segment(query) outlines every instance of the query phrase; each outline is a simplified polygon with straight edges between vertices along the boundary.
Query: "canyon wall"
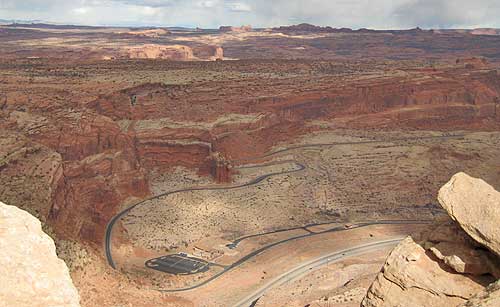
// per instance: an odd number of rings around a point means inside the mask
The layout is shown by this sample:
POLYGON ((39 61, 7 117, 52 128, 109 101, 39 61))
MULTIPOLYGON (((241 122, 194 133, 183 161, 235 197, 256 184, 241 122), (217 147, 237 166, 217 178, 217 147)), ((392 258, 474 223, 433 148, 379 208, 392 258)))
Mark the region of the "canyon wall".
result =
MULTIPOLYGON (((174 85, 153 82, 127 87, 120 86, 70 108, 62 104, 41 102, 23 106, 24 96, 15 97, 11 95, 2 108, 3 146, 0 151, 1 196, 7 201, 24 206, 41 219, 50 222, 59 236, 83 239, 100 245, 105 227, 110 218, 126 205, 150 195, 148 176, 154 171, 167 172, 179 166, 194 170, 201 175, 211 176, 218 182, 230 182, 235 166, 245 163, 245 159, 258 157, 268 152, 272 147, 318 130, 340 128, 361 129, 424 129, 449 130, 466 129, 495 130, 500 128, 500 77, 484 61, 465 59, 446 68, 437 69, 427 68, 404 72, 406 77, 378 76, 337 83, 310 84, 307 91, 296 84, 294 79, 279 79, 276 84, 253 79, 250 84, 228 81, 222 85, 212 81, 205 83, 174 85)), ((214 70, 229 63, 206 63, 197 65, 210 65, 214 70)))

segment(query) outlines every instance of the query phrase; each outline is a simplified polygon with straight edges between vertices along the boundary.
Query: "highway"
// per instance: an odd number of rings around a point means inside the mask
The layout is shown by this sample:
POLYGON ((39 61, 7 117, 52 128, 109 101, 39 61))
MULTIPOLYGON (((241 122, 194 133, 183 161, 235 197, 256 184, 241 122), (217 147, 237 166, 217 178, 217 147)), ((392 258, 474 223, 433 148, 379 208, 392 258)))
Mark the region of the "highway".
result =
MULTIPOLYGON (((266 164, 251 166, 241 166, 240 169, 262 167, 271 165, 288 164, 295 164, 296 168, 292 170, 271 173, 260 176, 246 183, 229 186, 200 186, 181 189, 168 192, 153 196, 135 204, 120 212, 111 219, 107 225, 105 236, 105 252, 108 263, 113 269, 117 269, 113 258, 111 245, 113 228, 116 222, 135 208, 152 200, 159 199, 174 194, 192 191, 208 191, 237 189, 256 185, 269 178, 276 176, 290 174, 300 172, 306 169, 306 166, 297 161, 291 160, 279 161, 266 164)), ((232 162, 237 163, 256 161, 286 152, 304 148, 318 148, 345 145, 350 145, 371 144, 404 141, 420 140, 439 139, 461 139, 465 135, 445 135, 441 136, 435 136, 415 138, 405 138, 389 140, 377 140, 354 142, 342 142, 319 144, 309 144, 293 146, 275 151, 259 157, 244 159, 232 162)), ((305 237, 318 235, 326 232, 317 232, 273 243, 247 255, 231 265, 225 268, 225 270, 194 286, 182 289, 160 290, 164 292, 175 292, 186 291, 194 289, 204 285, 230 270, 231 270, 266 250, 280 244, 305 237)), ((426 223, 426 221, 376 221, 353 225, 353 227, 364 227, 379 224, 409 224, 426 223)), ((252 237, 256 237, 273 233, 287 231, 286 229, 267 233, 248 236, 235 241, 232 247, 234 248, 243 240, 252 237)), ((287 230, 304 228, 325 224, 312 224, 289 229, 287 230)), ((346 230, 336 228, 326 231, 327 232, 346 230)))
POLYGON ((405 237, 400 237, 400 238, 370 243, 338 251, 323 256, 314 260, 303 263, 296 267, 278 276, 256 291, 234 305, 234 307, 247 307, 252 305, 273 287, 277 287, 291 281, 299 278, 307 274, 312 270, 319 268, 326 265, 340 261, 346 258, 374 251, 379 249, 396 246, 405 237))

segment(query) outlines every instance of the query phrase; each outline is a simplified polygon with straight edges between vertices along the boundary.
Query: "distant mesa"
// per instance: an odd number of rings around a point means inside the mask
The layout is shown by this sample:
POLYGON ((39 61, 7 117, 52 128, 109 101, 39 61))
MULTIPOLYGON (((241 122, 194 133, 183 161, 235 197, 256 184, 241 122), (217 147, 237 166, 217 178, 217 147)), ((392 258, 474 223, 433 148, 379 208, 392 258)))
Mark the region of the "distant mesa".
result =
MULTIPOLYGON (((333 28, 329 26, 323 27, 310 24, 306 23, 300 23, 302 24, 287 26, 282 26, 278 28, 274 28, 274 30, 280 31, 291 32, 336 32, 339 30, 333 28)), ((343 29, 339 29, 342 30, 352 32, 352 30, 350 29, 345 28, 343 29)))
POLYGON ((355 30, 348 28, 333 28, 329 26, 322 27, 306 23, 301 24, 288 26, 283 26, 276 28, 271 29, 277 32, 287 33, 291 32, 304 33, 381 33, 404 34, 408 34, 413 35, 433 32, 424 30, 418 27, 413 29, 403 30, 376 30, 363 28, 355 30))
POLYGON ((222 47, 214 45, 206 45, 194 48, 194 53, 196 57, 201 59, 214 61, 219 60, 223 60, 224 58, 224 51, 222 47))
POLYGON ((160 28, 156 29, 136 30, 128 32, 126 34, 138 36, 143 37, 147 37, 156 38, 170 34, 171 32, 167 30, 162 28, 160 28))
MULTIPOLYGON (((131 59, 158 59, 180 61, 207 60, 212 61, 223 60, 224 56, 224 51, 222 47, 214 45, 203 45, 192 48, 184 45, 170 45, 148 44, 135 46, 125 47, 120 56, 131 59)), ((113 59, 113 57, 107 57, 104 59, 113 59)))
POLYGON ((500 29, 488 28, 478 28, 470 31, 470 34, 477 35, 489 35, 491 36, 500 35, 500 29))
POLYGON ((250 25, 244 25, 240 27, 226 26, 221 26, 219 29, 220 32, 247 32, 252 31, 252 26, 250 25))
POLYGON ((131 59, 168 59, 180 61, 185 61, 194 59, 193 51, 190 47, 182 45, 165 45, 145 44, 147 45, 136 46, 130 47, 126 49, 126 56, 131 59))

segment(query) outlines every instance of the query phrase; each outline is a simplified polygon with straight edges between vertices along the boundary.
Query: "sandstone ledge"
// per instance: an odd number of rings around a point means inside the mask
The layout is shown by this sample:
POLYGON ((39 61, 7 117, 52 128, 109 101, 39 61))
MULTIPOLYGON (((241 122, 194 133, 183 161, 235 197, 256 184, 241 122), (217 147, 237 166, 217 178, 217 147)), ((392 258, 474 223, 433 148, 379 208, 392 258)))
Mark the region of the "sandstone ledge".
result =
POLYGON ((68 269, 63 261, 57 257, 54 243, 52 239, 42 231, 40 221, 26 212, 16 207, 6 205, 0 202, 0 306, 61 307, 74 307, 79 306, 79 295, 71 280, 68 269))

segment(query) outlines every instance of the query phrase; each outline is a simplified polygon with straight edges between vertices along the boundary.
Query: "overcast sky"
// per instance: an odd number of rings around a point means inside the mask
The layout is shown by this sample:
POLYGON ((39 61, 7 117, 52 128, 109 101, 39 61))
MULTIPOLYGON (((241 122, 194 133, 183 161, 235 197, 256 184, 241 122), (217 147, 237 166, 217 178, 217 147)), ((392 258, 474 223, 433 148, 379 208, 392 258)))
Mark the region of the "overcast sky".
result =
POLYGON ((207 28, 214 28, 220 25, 235 25, 250 24, 256 27, 264 27, 293 24, 305 22, 320 25, 329 25, 334 27, 369 28, 385 29, 394 28, 412 28, 418 26, 425 28, 455 28, 500 27, 500 0, 0 0, 0 19, 40 20, 63 23, 98 25, 144 25, 167 26, 197 26, 207 28))

